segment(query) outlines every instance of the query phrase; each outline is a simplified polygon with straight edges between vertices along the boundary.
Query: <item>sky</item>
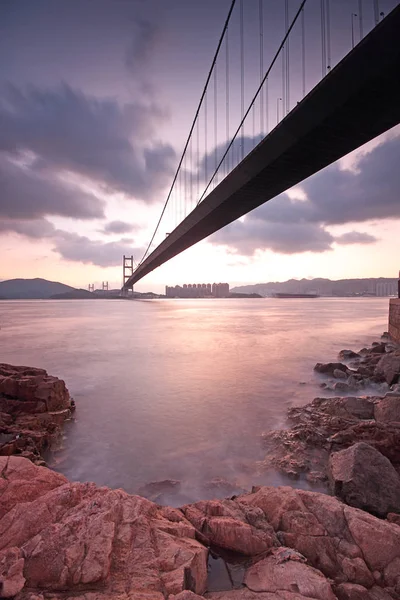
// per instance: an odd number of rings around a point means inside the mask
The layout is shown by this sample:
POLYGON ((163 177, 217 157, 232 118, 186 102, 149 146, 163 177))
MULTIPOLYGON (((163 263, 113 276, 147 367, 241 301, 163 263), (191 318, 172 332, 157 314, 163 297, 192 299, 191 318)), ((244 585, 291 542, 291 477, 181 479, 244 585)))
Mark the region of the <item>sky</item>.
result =
MULTIPOLYGON (((0 0, 0 279, 40 277, 82 287, 107 281, 112 288, 122 284, 122 255, 131 255, 139 262, 150 239, 171 184, 229 8, 230 0, 0 0)), ((165 285, 201 282, 227 281, 232 285, 299 278, 396 277, 399 270, 400 178, 400 128, 397 127, 191 248, 145 277, 134 288, 138 291, 163 291, 165 285)), ((226 49, 224 45, 207 97, 207 109, 202 105, 197 132, 154 242, 158 242, 189 212, 227 143, 226 49)), ((244 84, 241 98, 241 58, 239 1, 233 14, 228 36, 229 64, 229 135, 238 127, 242 102, 246 109, 284 34, 284 0, 263 0, 263 65, 260 61, 259 0, 244 0, 243 43, 244 84)), ((330 48, 324 64, 321 50, 319 1, 309 0, 305 13, 306 93, 318 81, 324 68, 333 67, 360 37, 359 0, 330 0, 330 48)), ((284 116, 284 112, 302 99, 300 19, 291 33, 289 48, 290 95, 284 93, 280 58, 270 73, 268 88, 256 102, 243 130, 243 145, 249 150, 284 116)), ((372 2, 364 2, 363 34, 373 25, 372 2)), ((398 3, 394 0, 379 0, 382 17, 398 3)), ((289 23, 301 2, 289 0, 289 23)))

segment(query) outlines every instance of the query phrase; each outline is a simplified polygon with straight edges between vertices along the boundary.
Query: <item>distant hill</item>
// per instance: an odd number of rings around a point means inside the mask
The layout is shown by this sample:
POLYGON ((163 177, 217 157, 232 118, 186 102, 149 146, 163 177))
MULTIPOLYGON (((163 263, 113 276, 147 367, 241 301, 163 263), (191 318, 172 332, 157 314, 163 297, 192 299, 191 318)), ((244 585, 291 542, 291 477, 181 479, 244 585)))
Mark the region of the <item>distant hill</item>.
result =
POLYGON ((4 299, 48 299, 57 294, 62 294, 75 291, 75 288, 58 282, 54 282, 39 278, 33 279, 13 279, 0 282, 0 297, 4 299))
POLYGON ((263 296, 270 296, 274 293, 316 293, 323 296, 331 296, 336 297, 370 295, 384 296, 397 293, 397 278, 369 278, 333 280, 322 278, 317 278, 313 279, 305 279, 297 280, 293 279, 283 282, 270 282, 233 287, 230 291, 233 293, 257 293, 263 296))
POLYGON ((100 296, 88 291, 84 289, 73 289, 72 291, 68 291, 63 293, 55 294, 50 297, 50 299, 98 299, 100 296))

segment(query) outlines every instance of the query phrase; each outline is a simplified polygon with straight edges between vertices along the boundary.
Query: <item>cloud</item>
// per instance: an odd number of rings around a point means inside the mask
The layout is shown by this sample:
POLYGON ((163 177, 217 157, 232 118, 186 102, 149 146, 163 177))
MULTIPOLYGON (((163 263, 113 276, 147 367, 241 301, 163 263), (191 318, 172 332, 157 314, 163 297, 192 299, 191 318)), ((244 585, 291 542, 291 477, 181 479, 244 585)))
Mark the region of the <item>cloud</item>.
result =
POLYGON ((244 221, 237 221, 216 233, 211 242, 227 246, 233 251, 245 256, 250 256, 258 250, 268 249, 283 254, 289 254, 307 252, 324 252, 332 249, 332 243, 336 240, 329 232, 319 225, 304 223, 295 224, 269 223, 263 219, 251 216, 244 221))
POLYGON ((105 225, 101 232, 105 234, 122 234, 132 232, 138 228, 136 225, 117 220, 109 222, 105 225))
POLYGON ((122 258, 124 254, 129 255, 140 256, 143 252, 142 248, 132 247, 132 240, 123 240, 112 242, 104 242, 96 240, 92 240, 85 236, 81 236, 77 234, 63 231, 57 230, 54 239, 54 251, 67 260, 104 267, 118 266, 122 264, 122 258))
POLYGON ((170 181, 174 166, 175 152, 171 145, 155 141, 158 126, 166 119, 165 113, 156 105, 137 102, 121 105, 114 100, 93 98, 64 84, 55 89, 49 90, 30 87, 23 91, 13 85, 8 85, 0 99, 0 151, 12 154, 24 152, 32 152, 36 159, 30 168, 52 174, 70 172, 88 179, 108 192, 122 192, 130 196, 150 202, 158 199, 161 192, 170 181))
POLYGON ((5 219, 0 222, 0 233, 15 233, 33 240, 45 240, 53 246, 52 250, 66 260, 104 267, 117 266, 121 265, 123 254, 139 257, 143 254, 144 248, 134 246, 134 240, 130 238, 124 238, 111 242, 104 242, 100 240, 92 240, 85 236, 55 228, 53 224, 45 219, 34 219, 30 220, 16 219, 5 219))
POLYGON ((76 187, 63 182, 56 178, 50 178, 47 173, 36 172, 8 160, 0 154, 0 218, 36 219, 46 215, 55 215, 85 219, 102 218, 104 214, 104 202, 92 194, 87 193, 76 187))
POLYGON ((340 236, 335 236, 335 242, 339 244, 367 244, 374 243, 378 241, 376 237, 372 235, 362 232, 352 231, 344 234, 340 236))
POLYGON ((227 246, 231 251, 245 255, 252 255, 258 250, 269 249, 279 253, 322 252, 332 249, 332 243, 344 244, 375 243, 377 238, 369 234, 353 230, 336 237, 329 232, 329 226, 359 223, 372 220, 400 219, 400 140, 399 136, 389 139, 359 159, 357 172, 341 170, 340 164, 336 163, 303 182, 300 189, 304 192, 304 199, 300 202, 284 193, 248 214, 243 221, 237 221, 212 236, 210 242, 227 246))

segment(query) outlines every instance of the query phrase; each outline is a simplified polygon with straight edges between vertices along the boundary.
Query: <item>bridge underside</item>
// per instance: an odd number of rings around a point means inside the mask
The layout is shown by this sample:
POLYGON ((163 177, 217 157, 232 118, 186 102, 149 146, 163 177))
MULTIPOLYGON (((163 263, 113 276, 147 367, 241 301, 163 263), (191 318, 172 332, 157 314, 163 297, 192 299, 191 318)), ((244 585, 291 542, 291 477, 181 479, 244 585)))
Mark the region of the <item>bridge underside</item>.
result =
POLYGON ((124 286, 130 287, 150 272, 184 250, 300 182, 386 131, 400 122, 400 6, 395 9, 322 80, 291 112, 182 222, 140 265, 124 286))

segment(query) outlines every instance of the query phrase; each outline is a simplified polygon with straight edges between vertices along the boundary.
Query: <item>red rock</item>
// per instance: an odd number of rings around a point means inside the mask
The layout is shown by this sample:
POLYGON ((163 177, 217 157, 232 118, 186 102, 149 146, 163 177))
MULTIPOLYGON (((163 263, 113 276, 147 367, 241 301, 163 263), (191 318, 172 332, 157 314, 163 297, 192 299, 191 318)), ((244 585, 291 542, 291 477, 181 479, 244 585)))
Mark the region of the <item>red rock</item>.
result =
POLYGON ((330 583, 327 580, 319 571, 301 562, 291 560, 281 563, 273 552, 270 556, 258 562, 247 570, 245 578, 245 584, 251 590, 257 592, 264 592, 277 593, 281 591, 294 592, 316 600, 335 600, 335 596, 332 591, 330 583))
POLYGON ((329 462, 329 474, 333 493, 352 506, 357 507, 382 517, 386 516, 388 512, 400 512, 400 477, 388 459, 370 445, 360 441, 349 448, 331 454, 329 462))
POLYGON ((13 597, 23 589, 25 583, 25 579, 23 575, 24 558, 22 556, 20 549, 15 547, 10 547, 4 551, 0 552, 0 590, 1 598, 9 598, 13 597))
POLYGON ((375 373, 383 377, 389 385, 391 385, 397 382, 399 378, 400 372, 400 351, 394 351, 383 356, 379 361, 375 369, 375 373))
POLYGON ((123 491, 97 487, 93 484, 69 483, 62 476, 17 457, 1 458, 0 497, 0 581, 15 585, 16 600, 137 600, 196 600, 200 597, 216 600, 334 600, 358 600, 358 594, 366 589, 364 600, 389 600, 400 587, 400 526, 348 506, 333 497, 287 487, 273 488, 262 487, 233 500, 203 501, 177 509, 159 506, 139 496, 130 496, 123 491), (207 548, 199 539, 200 535, 207 543, 234 551, 236 557, 247 558, 244 589, 207 593, 207 548), (9 560, 1 562, 6 554, 9 560))
POLYGON ((374 414, 376 421, 381 422, 400 422, 400 393, 399 395, 387 396, 375 404, 374 414))

